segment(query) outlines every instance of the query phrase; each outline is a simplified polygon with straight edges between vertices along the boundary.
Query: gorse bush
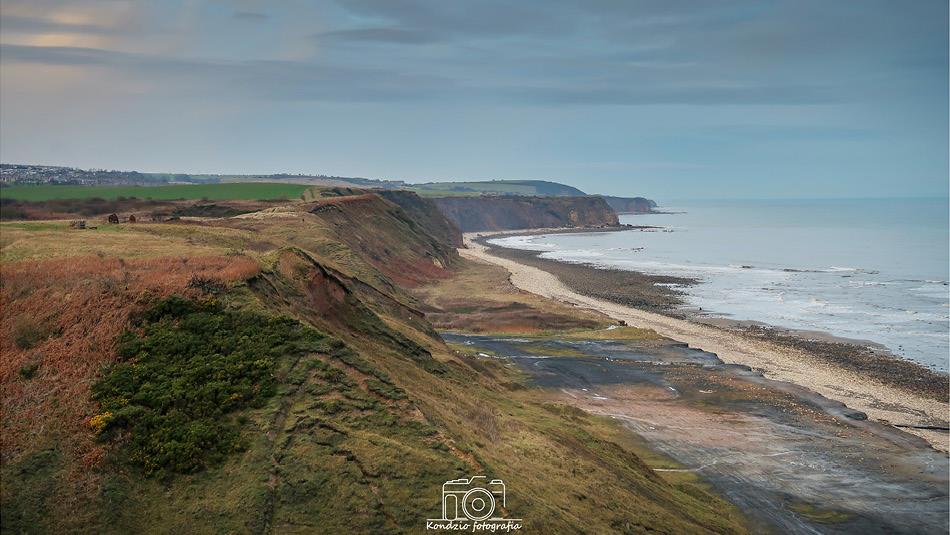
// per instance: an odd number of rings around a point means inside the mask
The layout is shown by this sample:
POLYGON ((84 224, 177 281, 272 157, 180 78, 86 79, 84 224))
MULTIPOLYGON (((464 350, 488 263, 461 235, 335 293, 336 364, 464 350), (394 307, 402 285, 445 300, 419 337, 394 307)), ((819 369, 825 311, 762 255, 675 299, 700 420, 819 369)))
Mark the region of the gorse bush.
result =
POLYGON ((238 424, 232 413, 243 408, 259 406, 275 392, 275 373, 279 359, 326 350, 330 339, 290 318, 279 318, 225 308, 213 301, 197 302, 175 296, 161 301, 146 311, 136 323, 137 329, 123 334, 118 345, 119 360, 93 388, 93 396, 109 416, 98 421, 97 431, 106 437, 118 430, 126 430, 129 436, 125 446, 130 461, 141 466, 149 474, 164 472, 195 472, 220 461, 228 454, 241 448, 238 424))

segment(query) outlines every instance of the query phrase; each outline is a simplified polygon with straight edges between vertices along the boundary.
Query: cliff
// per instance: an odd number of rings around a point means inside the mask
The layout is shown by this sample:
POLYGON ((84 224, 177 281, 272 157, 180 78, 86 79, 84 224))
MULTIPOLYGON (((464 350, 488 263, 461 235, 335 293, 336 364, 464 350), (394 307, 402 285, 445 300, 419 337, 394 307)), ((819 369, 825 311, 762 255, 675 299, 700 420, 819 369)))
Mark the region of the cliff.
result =
POLYGON ((641 197, 633 197, 633 198, 609 196, 601 196, 613 210, 618 213, 651 213, 657 206, 656 201, 641 197))
MULTIPOLYGON (((458 232, 430 203, 411 194, 383 196, 361 190, 335 190, 300 201, 226 218, 112 225, 106 230, 70 229, 68 221, 4 224, 3 284, 0 291, 5 313, 0 320, 0 389, 4 413, 0 423, 0 533, 417 533, 439 512, 439 493, 446 480, 477 473, 504 479, 512 488, 507 513, 524 519, 532 533, 647 531, 662 533, 743 532, 728 506, 678 474, 672 484, 641 459, 639 440, 615 422, 554 402, 504 361, 445 344, 429 321, 440 312, 414 294, 441 279, 439 303, 466 323, 540 329, 606 326, 603 319, 564 306, 556 313, 523 292, 495 301, 485 296, 507 286, 506 273, 485 274, 483 265, 466 262, 456 254, 458 232), (471 284, 447 285, 465 271, 471 284)), ((617 222, 603 199, 518 200, 528 208, 486 198, 481 206, 494 213, 552 214, 529 224, 617 222)))
POLYGON ((418 224, 425 228, 430 234, 442 242, 458 247, 462 245, 461 235, 455 223, 448 219, 431 200, 422 198, 413 192, 402 190, 376 190, 377 194, 387 200, 399 206, 409 217, 410 224, 418 224))
POLYGON ((619 224, 617 215, 603 198, 586 196, 582 197, 538 197, 516 196, 478 196, 476 197, 445 197, 432 199, 439 209, 463 231, 506 230, 534 228, 575 227, 597 227, 610 226, 619 224))

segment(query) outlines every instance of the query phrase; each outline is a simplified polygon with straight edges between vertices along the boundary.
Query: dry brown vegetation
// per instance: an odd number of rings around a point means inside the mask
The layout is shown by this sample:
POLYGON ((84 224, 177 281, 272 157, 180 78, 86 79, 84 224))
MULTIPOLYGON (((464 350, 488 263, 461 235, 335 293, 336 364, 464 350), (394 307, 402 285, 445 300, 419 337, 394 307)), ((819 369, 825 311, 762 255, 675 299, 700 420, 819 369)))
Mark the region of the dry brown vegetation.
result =
POLYGON ((108 214, 133 214, 141 221, 179 217, 226 217, 259 210, 287 202, 275 200, 222 200, 216 201, 196 200, 156 200, 131 197, 114 199, 91 198, 79 199, 57 199, 42 201, 25 201, 5 198, 0 200, 0 220, 52 220, 82 218, 92 218, 103 221, 108 214))
POLYGON ((113 358, 116 339, 128 323, 130 315, 154 300, 174 294, 194 294, 199 291, 188 287, 195 277, 227 283, 253 277, 259 270, 256 260, 243 256, 187 257, 137 259, 126 260, 115 257, 86 256, 46 260, 3 263, 0 269, 0 306, 3 310, 0 326, 0 384, 2 388, 3 412, 0 452, 5 463, 15 459, 26 448, 33 448, 55 436, 68 436, 67 467, 71 477, 83 477, 92 473, 86 468, 97 463, 103 454, 102 447, 94 443, 92 433, 83 427, 85 420, 96 412, 89 395, 90 384, 102 366, 113 358))

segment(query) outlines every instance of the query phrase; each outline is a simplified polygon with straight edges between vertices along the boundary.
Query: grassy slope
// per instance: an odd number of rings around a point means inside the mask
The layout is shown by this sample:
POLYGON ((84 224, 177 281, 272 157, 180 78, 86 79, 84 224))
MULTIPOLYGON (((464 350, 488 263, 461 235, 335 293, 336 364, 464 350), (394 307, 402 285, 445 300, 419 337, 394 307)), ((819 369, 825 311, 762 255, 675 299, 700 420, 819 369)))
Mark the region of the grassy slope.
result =
POLYGON ((92 198, 115 199, 119 197, 131 197, 160 200, 190 199, 237 200, 297 199, 311 186, 292 184, 266 183, 229 183, 223 184, 143 186, 77 186, 55 185, 17 186, 0 188, 0 198, 33 201, 42 201, 58 199, 79 199, 92 198))
MULTIPOLYGON (((547 402, 542 392, 525 388, 519 375, 502 363, 453 352, 436 339, 415 307, 422 305, 392 281, 400 272, 447 253, 434 248, 422 229, 409 229, 390 205, 374 203, 234 220, 214 226, 182 225, 116 226, 111 234, 43 227, 3 225, 0 230, 27 233, 3 242, 3 304, 50 327, 44 339, 27 349, 13 344, 14 323, 3 317, 3 397, 3 531, 166 532, 207 532, 420 531, 425 517, 437 515, 442 481, 463 475, 484 474, 504 478, 509 487, 509 514, 525 518, 528 532, 731 532, 743 530, 735 511, 693 481, 661 479, 641 461, 642 443, 612 422, 547 402), (197 294, 188 287, 189 276, 213 265, 199 258, 220 251, 220 263, 235 259, 261 267, 206 271, 231 283, 219 297, 226 306, 258 313, 290 315, 341 341, 344 347, 277 361, 277 393, 261 407, 242 410, 239 420, 247 449, 198 474, 149 478, 123 460, 121 442, 99 443, 83 420, 98 410, 82 389, 101 375, 101 363, 110 362, 112 344, 126 317, 164 293, 197 294), (39 354, 38 371, 28 379, 20 370, 39 354), (42 237, 42 247, 25 247, 33 232, 42 237), (144 251, 138 247, 146 235, 157 243, 144 251), (396 387, 379 387, 377 377, 387 377, 396 387), (347 210, 363 215, 360 227, 347 210), (397 262, 388 274, 377 266, 397 262), (98 249, 101 256, 77 256, 98 249), (29 275, 39 268, 45 279, 29 275), (108 237, 107 249, 96 242, 108 237)), ((433 291, 450 300, 494 280, 493 290, 480 292, 484 300, 518 301, 536 310, 537 322, 520 329, 606 326, 604 317, 563 307, 554 309, 523 293, 511 298, 498 276, 468 265, 433 291)))

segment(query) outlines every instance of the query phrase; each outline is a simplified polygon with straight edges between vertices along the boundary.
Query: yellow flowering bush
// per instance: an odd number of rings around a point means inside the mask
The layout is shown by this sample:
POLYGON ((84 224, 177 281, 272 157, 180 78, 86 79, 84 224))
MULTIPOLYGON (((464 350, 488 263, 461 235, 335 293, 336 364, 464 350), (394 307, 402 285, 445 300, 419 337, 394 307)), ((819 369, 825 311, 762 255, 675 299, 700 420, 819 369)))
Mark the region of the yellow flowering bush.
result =
POLYGON ((101 434, 106 428, 113 417, 112 412, 106 411, 90 418, 89 425, 97 435, 101 434))

